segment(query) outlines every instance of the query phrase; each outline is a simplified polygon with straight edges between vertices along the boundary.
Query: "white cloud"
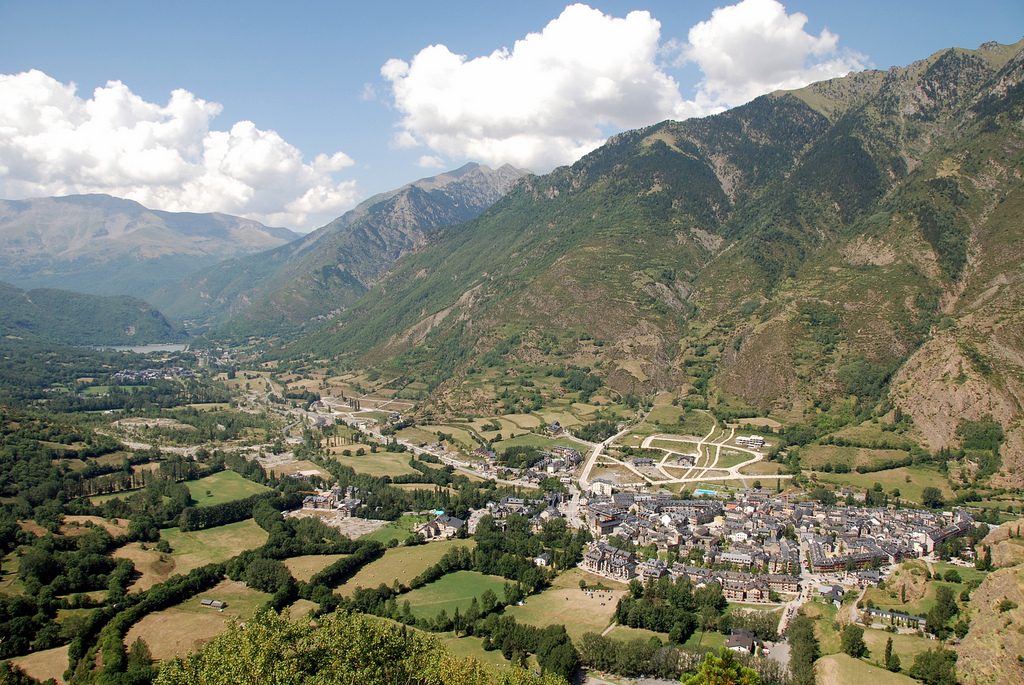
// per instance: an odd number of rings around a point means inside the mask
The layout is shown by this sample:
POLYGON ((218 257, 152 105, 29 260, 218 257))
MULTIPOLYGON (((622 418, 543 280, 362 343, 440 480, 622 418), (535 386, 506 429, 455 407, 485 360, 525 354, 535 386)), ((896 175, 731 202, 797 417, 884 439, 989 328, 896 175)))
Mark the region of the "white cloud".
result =
POLYGON ((817 37, 803 31, 808 18, 799 12, 789 15, 776 0, 744 0, 738 4, 715 10, 710 19, 691 28, 686 44, 671 40, 661 43, 660 23, 646 11, 632 11, 624 18, 613 17, 581 4, 570 5, 541 31, 485 56, 472 58, 451 52, 445 45, 431 45, 419 51, 411 60, 389 59, 380 71, 389 86, 394 105, 402 116, 392 143, 399 148, 425 147, 448 158, 476 160, 491 164, 509 163, 539 171, 574 161, 603 142, 606 132, 647 125, 668 118, 682 119, 720 111, 775 89, 798 87, 815 80, 841 75, 862 66, 860 55, 838 51, 838 36, 825 30, 817 37), (683 98, 678 83, 659 62, 666 53, 675 53, 679 61, 694 61, 705 74, 692 101, 683 98))
POLYGON ((337 181, 330 175, 354 164, 345 153, 319 154, 311 163, 304 162, 301 152, 275 132, 259 129, 250 121, 239 121, 226 131, 210 130, 210 121, 222 111, 220 105, 202 100, 186 90, 174 90, 165 106, 145 101, 116 80, 96 89, 88 100, 78 96, 74 83, 64 84, 37 70, 0 77, 0 197, 17 198, 78 193, 106 193, 136 200, 147 206, 172 211, 218 211, 251 217, 268 223, 309 229, 334 217, 354 204, 357 198, 354 181, 337 181))
POLYGON ((443 168, 445 164, 444 160, 438 156, 430 155, 422 155, 417 162, 417 166, 422 168, 433 169, 443 168))
POLYGON ((864 68, 866 59, 861 55, 838 47, 838 36, 825 28, 817 37, 803 30, 809 18, 800 12, 787 14, 784 6, 775 0, 744 0, 737 4, 713 10, 711 18, 692 27, 689 32, 687 45, 678 46, 682 60, 696 63, 704 74, 698 86, 696 102, 705 107, 729 107, 739 105, 772 90, 798 88, 815 81, 835 77, 864 68))
POLYGON ((646 11, 632 11, 624 18, 611 17, 584 5, 571 5, 541 31, 517 41, 511 50, 501 49, 474 59, 452 53, 444 44, 425 47, 408 62, 394 58, 384 64, 380 74, 389 82, 396 107, 403 115, 395 142, 399 146, 423 145, 447 157, 475 159, 487 163, 508 163, 539 169, 571 161, 604 142, 603 127, 626 128, 650 123, 666 116, 683 116, 687 111, 676 82, 655 64, 661 25, 646 11))

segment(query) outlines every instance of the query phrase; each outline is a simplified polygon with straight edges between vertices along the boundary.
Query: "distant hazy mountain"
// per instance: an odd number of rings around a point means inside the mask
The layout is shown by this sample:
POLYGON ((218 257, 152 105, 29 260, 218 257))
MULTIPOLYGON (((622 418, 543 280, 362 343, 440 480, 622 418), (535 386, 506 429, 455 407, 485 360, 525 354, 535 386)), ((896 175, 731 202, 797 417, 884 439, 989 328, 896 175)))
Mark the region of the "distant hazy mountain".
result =
POLYGON ((142 300, 126 296, 102 296, 51 289, 22 290, 9 284, 0 282, 0 337, 42 342, 81 345, 130 345, 179 341, 187 337, 183 331, 174 327, 162 314, 142 300))
POLYGON ((299 240, 265 252, 224 262, 191 276, 182 283, 163 290, 151 300, 172 316, 217 322, 231 317, 230 330, 241 333, 279 332, 348 306, 374 284, 400 256, 423 247, 439 228, 472 220, 504 195, 524 172, 507 165, 496 170, 472 162, 456 170, 414 182, 397 189, 371 197, 346 214, 299 240))
POLYGON ((258 222, 224 214, 173 213, 148 209, 136 202, 103 195, 76 195, 15 201, 0 201, 0 278, 22 287, 53 287, 99 294, 130 294, 145 297, 163 285, 180 280, 182 275, 226 259, 278 246, 299 236, 287 229, 266 227, 258 222))

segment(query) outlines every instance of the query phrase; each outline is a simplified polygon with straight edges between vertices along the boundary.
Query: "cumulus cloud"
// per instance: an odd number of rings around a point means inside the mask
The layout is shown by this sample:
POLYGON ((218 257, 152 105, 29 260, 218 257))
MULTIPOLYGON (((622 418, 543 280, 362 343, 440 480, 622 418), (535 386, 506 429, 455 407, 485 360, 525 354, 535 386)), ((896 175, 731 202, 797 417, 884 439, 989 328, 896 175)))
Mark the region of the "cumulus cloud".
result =
POLYGON ((691 28, 687 42, 661 41, 661 24, 647 11, 632 11, 625 18, 612 17, 583 4, 570 5, 544 28, 490 54, 473 58, 453 53, 446 45, 431 45, 420 50, 411 60, 389 59, 380 70, 401 117, 392 144, 404 148, 424 147, 451 159, 472 159, 492 164, 510 163, 540 171, 573 161, 602 143, 608 132, 647 125, 668 118, 682 119, 717 112, 778 88, 799 87, 814 80, 840 75, 861 66, 859 55, 838 52, 838 37, 826 30, 816 37, 803 31, 808 18, 801 13, 788 14, 776 0, 746 0, 714 11, 710 19, 691 28), (663 62, 667 53, 675 63, 695 62, 704 73, 694 98, 687 101, 663 62))
POLYGON ((704 74, 699 84, 695 102, 706 108, 736 106, 773 90, 798 88, 812 82, 842 75, 865 67, 865 57, 854 52, 839 49, 837 35, 824 28, 818 36, 805 32, 808 16, 798 12, 787 14, 784 6, 775 0, 744 0, 738 4, 714 10, 710 19, 699 23, 689 30, 687 44, 677 45, 681 62, 695 62, 704 74))
POLYGON ((393 58, 384 64, 380 72, 390 86, 395 106, 403 115, 395 141, 400 147, 425 146, 447 157, 474 159, 490 163, 508 163, 538 169, 575 159, 604 142, 603 127, 628 128, 687 113, 677 82, 656 65, 661 24, 645 11, 632 11, 624 18, 611 17, 585 5, 571 5, 541 31, 517 41, 511 50, 503 48, 473 59, 452 52, 442 44, 424 48, 408 62, 393 58))
POLYGON ((357 198, 354 180, 338 181, 331 175, 354 164, 345 153, 321 154, 307 164, 299 151, 274 131, 262 130, 250 121, 237 122, 227 131, 210 129, 210 121, 221 112, 221 105, 200 99, 186 90, 174 90, 165 106, 145 101, 117 80, 95 89, 91 98, 80 98, 73 83, 63 84, 38 70, 0 76, 0 197, 17 198, 78 193, 106 193, 135 200, 147 206, 172 211, 218 211, 251 217, 272 224, 309 229, 330 219, 354 204, 357 198))
POLYGON ((433 169, 443 168, 445 164, 444 160, 438 156, 430 155, 424 155, 418 158, 417 165, 422 168, 433 169))

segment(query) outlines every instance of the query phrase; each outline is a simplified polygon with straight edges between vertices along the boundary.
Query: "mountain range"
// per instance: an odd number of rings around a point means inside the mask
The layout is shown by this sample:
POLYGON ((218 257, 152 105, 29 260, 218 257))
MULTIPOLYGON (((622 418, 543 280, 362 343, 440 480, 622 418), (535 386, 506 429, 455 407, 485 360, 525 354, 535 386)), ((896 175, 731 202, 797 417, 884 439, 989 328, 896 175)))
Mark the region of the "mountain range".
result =
POLYGON ((722 114, 622 133, 572 166, 524 179, 487 211, 467 224, 440 229, 426 245, 405 256, 365 295, 330 324, 287 346, 282 354, 386 369, 400 391, 407 383, 429 388, 436 411, 485 415, 497 407, 466 389, 481 375, 481 359, 594 367, 619 393, 648 393, 667 388, 726 413, 772 412, 794 423, 847 422, 867 409, 910 416, 922 442, 933 449, 958 445, 959 422, 993 417, 1006 431, 1003 478, 1013 482, 1024 463, 1024 281, 1021 176, 1024 161, 1023 43, 945 50, 906 67, 857 73, 790 92, 773 93, 722 114))
POLYGON ((243 335, 288 333, 297 326, 323 319, 354 303, 403 255, 423 248, 440 228, 471 220, 499 199, 524 172, 507 165, 495 170, 472 162, 456 170, 420 180, 370 198, 332 222, 295 241, 267 251, 222 262, 155 293, 152 301, 173 316, 214 324, 220 331, 243 335))
POLYGON ((126 294, 147 297, 165 285, 179 281, 185 274, 228 258, 272 248, 297 238, 298 234, 286 229, 267 227, 255 221, 224 214, 175 213, 148 209, 135 201, 96 194, 9 201, 0 199, 0 279, 28 288, 60 288, 103 295, 126 294))

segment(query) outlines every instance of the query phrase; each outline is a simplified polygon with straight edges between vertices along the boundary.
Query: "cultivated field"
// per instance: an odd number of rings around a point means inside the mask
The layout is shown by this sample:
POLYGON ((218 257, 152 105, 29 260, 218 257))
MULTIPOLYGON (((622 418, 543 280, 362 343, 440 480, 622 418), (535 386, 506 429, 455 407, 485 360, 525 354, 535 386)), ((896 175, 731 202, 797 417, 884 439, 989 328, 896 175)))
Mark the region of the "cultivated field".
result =
POLYGON ((491 576, 472 571, 458 571, 447 575, 436 581, 402 596, 402 600, 410 602, 412 612, 417 618, 434 616, 444 609, 450 617, 457 608, 463 612, 468 609, 473 598, 478 598, 488 590, 492 590, 499 599, 503 598, 506 579, 496 576, 491 576))
POLYGON ((169 528, 161 531, 161 537, 167 540, 172 548, 172 556, 175 562, 174 573, 183 574, 206 564, 225 561, 243 551, 261 546, 266 542, 269 535, 250 518, 244 521, 199 531, 182 531, 178 528, 169 528))
POLYGON ((199 506, 213 506, 259 494, 271 490, 267 486, 248 480, 236 472, 228 469, 203 478, 185 483, 188 488, 192 498, 199 506))
POLYGON ((226 628, 230 620, 246 621, 270 598, 268 594, 247 588, 244 584, 236 581, 225 580, 209 590, 168 609, 150 614, 131 627, 125 639, 125 645, 129 646, 140 637, 148 644, 154 658, 162 660, 184 655, 199 648, 226 628), (226 601, 228 606, 222 611, 202 606, 199 601, 205 598, 226 601))
POLYGON ((291 574, 296 580, 308 582, 312 576, 336 561, 350 555, 342 554, 327 554, 325 555, 307 555, 290 558, 282 561, 291 574))
POLYGON ((518 622, 541 627, 554 624, 564 624, 570 636, 577 641, 587 632, 601 633, 611 622, 619 598, 625 594, 624 590, 585 591, 579 588, 580 579, 593 584, 610 582, 605 579, 590 575, 579 569, 572 569, 558 576, 549 588, 541 593, 527 597, 523 606, 513 606, 506 608, 505 613, 515 618, 518 622))
POLYGON ((437 563, 446 552, 455 547, 471 547, 476 544, 471 540, 452 540, 435 542, 409 547, 401 546, 388 550, 384 556, 365 566, 352 578, 338 589, 338 593, 350 597, 357 587, 375 588, 381 584, 390 586, 396 579, 401 583, 406 584, 429 567, 437 563))
POLYGON ((52 679, 60 685, 64 684, 63 673, 68 667, 69 662, 67 645, 10 659, 11 663, 19 667, 27 674, 36 680, 42 682, 52 679))
MULTIPOLYGON (((400 475, 418 473, 409 466, 410 453, 379 452, 366 454, 362 456, 354 456, 348 457, 336 454, 331 457, 340 463, 353 469, 357 472, 379 477, 386 476, 394 477, 400 475)), ((352 448, 354 454, 356 448, 352 448)))

